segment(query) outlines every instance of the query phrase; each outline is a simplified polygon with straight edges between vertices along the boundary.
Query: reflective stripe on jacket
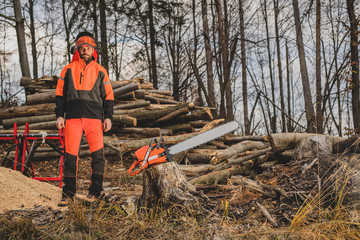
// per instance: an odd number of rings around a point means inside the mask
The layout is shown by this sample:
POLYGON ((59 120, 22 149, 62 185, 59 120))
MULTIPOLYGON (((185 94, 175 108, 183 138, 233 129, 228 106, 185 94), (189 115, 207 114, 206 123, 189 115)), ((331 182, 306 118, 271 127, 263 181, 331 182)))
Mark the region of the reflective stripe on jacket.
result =
POLYGON ((106 70, 100 65, 95 60, 86 65, 85 61, 80 58, 67 65, 62 71, 58 80, 56 91, 56 105, 55 112, 57 117, 64 117, 64 112, 66 119, 77 118, 86 118, 99 119, 108 118, 112 120, 114 100, 114 96, 111 84, 106 70))

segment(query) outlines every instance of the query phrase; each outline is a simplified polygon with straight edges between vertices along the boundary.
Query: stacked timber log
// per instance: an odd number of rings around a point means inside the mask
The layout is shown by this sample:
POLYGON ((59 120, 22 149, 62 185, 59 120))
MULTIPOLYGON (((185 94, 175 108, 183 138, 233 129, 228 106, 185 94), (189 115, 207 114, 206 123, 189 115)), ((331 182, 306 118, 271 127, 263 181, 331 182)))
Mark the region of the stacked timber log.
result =
MULTIPOLYGON (((193 102, 187 103, 182 103, 174 100, 170 91, 163 91, 157 90, 152 87, 152 83, 146 82, 144 78, 138 78, 125 81, 112 82, 115 99, 112 134, 136 134, 140 136, 148 136, 171 135, 178 132, 194 132, 196 128, 204 126, 207 122, 213 118, 209 109, 201 107, 196 107, 193 102)), ((29 123, 30 130, 45 131, 56 130, 56 118, 54 113, 55 103, 55 90, 58 77, 43 76, 41 79, 33 80, 26 78, 22 78, 21 84, 26 87, 26 103, 22 106, 0 109, 0 119, 4 129, 12 129, 16 122, 19 129, 24 129, 25 123, 29 123)))

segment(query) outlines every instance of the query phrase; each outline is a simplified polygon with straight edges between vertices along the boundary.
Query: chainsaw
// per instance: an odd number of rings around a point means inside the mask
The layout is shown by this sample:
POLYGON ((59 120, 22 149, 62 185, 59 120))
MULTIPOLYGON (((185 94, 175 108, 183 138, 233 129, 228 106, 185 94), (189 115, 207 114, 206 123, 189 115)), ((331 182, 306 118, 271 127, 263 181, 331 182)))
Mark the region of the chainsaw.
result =
POLYGON ((163 163, 172 161, 172 155, 176 154, 183 151, 196 147, 219 137, 235 130, 238 128, 238 124, 236 121, 232 121, 205 132, 199 134, 195 136, 168 148, 165 144, 164 139, 161 134, 158 142, 155 138, 151 139, 150 144, 142 147, 135 152, 136 159, 132 166, 130 167, 128 171, 131 176, 133 176, 139 173, 143 170, 149 167, 157 165, 163 163), (139 170, 133 171, 136 167, 139 170))

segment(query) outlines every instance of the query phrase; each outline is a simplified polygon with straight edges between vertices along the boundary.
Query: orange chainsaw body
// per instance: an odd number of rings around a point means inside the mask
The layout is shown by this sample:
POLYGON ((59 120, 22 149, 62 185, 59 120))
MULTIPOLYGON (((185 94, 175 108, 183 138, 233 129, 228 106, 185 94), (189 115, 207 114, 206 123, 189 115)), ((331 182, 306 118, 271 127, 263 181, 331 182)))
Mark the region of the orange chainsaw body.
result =
MULTIPOLYGON (((131 176, 135 175, 139 173, 143 170, 149 167, 157 165, 162 163, 171 161, 170 154, 169 154, 166 146, 161 138, 160 142, 158 143, 150 144, 142 147, 135 152, 136 159, 132 166, 130 167, 128 171, 131 176), (136 171, 132 172, 137 166, 138 164, 140 168, 136 171)), ((153 139, 152 142, 157 140, 153 139)))

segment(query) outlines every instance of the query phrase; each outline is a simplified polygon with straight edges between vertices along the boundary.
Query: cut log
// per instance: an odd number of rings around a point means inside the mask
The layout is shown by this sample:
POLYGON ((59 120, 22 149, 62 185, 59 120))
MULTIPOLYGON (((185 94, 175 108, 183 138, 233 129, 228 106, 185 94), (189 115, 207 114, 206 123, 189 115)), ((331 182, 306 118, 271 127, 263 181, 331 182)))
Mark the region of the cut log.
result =
POLYGON ((160 104, 181 104, 181 103, 174 100, 165 99, 161 98, 154 97, 149 95, 145 95, 145 99, 147 100, 151 100, 149 101, 154 102, 160 104))
POLYGON ((195 108, 195 106, 193 102, 192 102, 188 104, 187 105, 187 106, 180 108, 158 119, 151 124, 156 124, 162 122, 169 121, 173 119, 182 115, 186 115, 189 111, 195 108))
POLYGON ((116 100, 136 100, 135 97, 135 92, 130 92, 120 95, 119 94, 116 98, 116 100))
POLYGON ((252 149, 258 149, 260 150, 268 147, 267 143, 255 141, 244 141, 239 143, 235 144, 228 148, 227 149, 218 151, 218 153, 214 156, 210 162, 212 164, 217 164, 225 160, 242 152, 252 149))
POLYGON ((146 92, 145 95, 154 97, 159 98, 167 99, 170 100, 174 100, 174 97, 161 94, 155 93, 146 92))
POLYGON ((149 101, 145 101, 141 100, 142 101, 135 101, 130 103, 124 104, 118 104, 114 106, 114 110, 125 109, 134 109, 144 107, 150 106, 150 102, 149 101))
POLYGON ((123 124, 127 126, 135 127, 137 124, 137 120, 136 118, 123 114, 125 115, 113 115, 113 120, 111 120, 115 123, 118 123, 123 124))
POLYGON ((333 153, 344 153, 342 152, 351 153, 360 153, 359 142, 360 144, 360 135, 354 135, 349 138, 334 144, 333 147, 333 153))
POLYGON ((238 142, 247 140, 256 141, 269 141, 269 137, 267 136, 263 136, 257 135, 253 136, 247 135, 249 136, 236 136, 228 137, 224 137, 224 141, 236 141, 238 142))
POLYGON ((122 128, 120 131, 122 132, 120 133, 139 134, 150 137, 157 137, 161 135, 172 135, 172 131, 170 130, 163 129, 163 130, 159 128, 122 128))
MULTIPOLYGON (((37 123, 29 124, 29 129, 36 130, 55 130, 57 129, 56 125, 56 121, 54 120, 55 121, 50 121, 37 123)), ((24 130, 25 128, 25 126, 19 126, 18 129, 20 130, 24 130)))
POLYGON ((198 164, 196 165, 178 165, 179 168, 183 171, 185 175, 189 177, 200 176, 209 172, 213 169, 213 165, 209 164, 198 164))
POLYGON ((30 116, 40 115, 51 114, 53 113, 55 108, 55 104, 49 103, 47 104, 27 105, 20 106, 1 109, 0 110, 0 120, 19 117, 30 116))
POLYGON ((174 162, 168 162, 145 170, 143 176, 143 191, 141 196, 139 200, 139 207, 151 208, 164 206, 171 206, 175 203, 188 207, 191 207, 195 205, 199 206, 202 198, 199 193, 196 192, 196 188, 189 182, 188 182, 184 173, 179 169, 178 165, 174 162))
POLYGON ((15 122, 16 124, 17 122, 18 126, 25 125, 25 123, 30 123, 28 124, 44 122, 49 121, 56 119, 55 113, 51 115, 35 116, 26 117, 14 118, 8 119, 4 119, 2 122, 3 125, 5 129, 12 128, 15 122))
POLYGON ((202 133, 210 130, 222 123, 225 122, 225 119, 218 119, 214 120, 207 124, 201 129, 200 133, 202 133))
POLYGON ((271 198, 275 198, 279 196, 280 194, 280 192, 274 187, 270 185, 267 185, 257 181, 249 179, 245 177, 241 176, 232 176, 230 180, 228 181, 232 184, 240 185, 241 186, 251 189, 260 193, 266 196, 271 198))
POLYGON ((136 118, 139 121, 144 120, 148 121, 157 119, 165 116, 177 110, 188 106, 188 104, 182 104, 180 105, 172 106, 162 109, 147 109, 147 108, 135 110, 126 110, 128 111, 121 110, 114 111, 114 114, 121 114, 125 113, 132 117, 136 118))
POLYGON ((217 184, 222 182, 226 183, 225 182, 230 175, 231 177, 232 170, 233 170, 232 168, 228 168, 228 169, 218 171, 214 171, 212 172, 190 180, 190 183, 194 184, 192 185, 201 184, 217 184))
POLYGON ((291 149, 294 149, 299 142, 310 136, 327 136, 331 138, 332 139, 332 143, 335 144, 337 143, 345 140, 345 138, 335 136, 323 135, 319 134, 301 133, 282 133, 280 134, 271 134, 269 137, 270 144, 273 149, 274 152, 276 153, 291 149))
POLYGON ((230 160, 229 158, 228 162, 231 164, 239 164, 248 160, 256 158, 260 156, 264 155, 272 150, 272 148, 270 147, 260 150, 256 151, 254 151, 247 155, 246 156, 233 159, 230 160))
POLYGON ((186 123, 184 123, 182 124, 173 125, 169 126, 165 126, 166 128, 170 130, 174 133, 179 132, 186 132, 190 133, 194 132, 194 130, 191 125, 192 124, 186 123))
POLYGON ((127 93, 137 90, 140 88, 140 84, 138 83, 131 83, 133 84, 129 84, 115 89, 113 91, 115 98, 118 96, 120 96, 127 93))
POLYGON ((31 95, 27 95, 26 100, 26 104, 29 105, 37 104, 42 103, 54 103, 55 101, 55 90, 54 92, 40 93, 35 94, 31 95))
POLYGON ((205 108, 203 109, 190 114, 183 116, 180 117, 176 119, 176 122, 187 122, 203 120, 212 120, 213 118, 211 111, 210 112, 209 108, 205 108))
POLYGON ((162 94, 160 95, 170 96, 172 95, 172 91, 165 91, 153 89, 149 89, 148 91, 147 89, 147 92, 151 93, 162 94))

